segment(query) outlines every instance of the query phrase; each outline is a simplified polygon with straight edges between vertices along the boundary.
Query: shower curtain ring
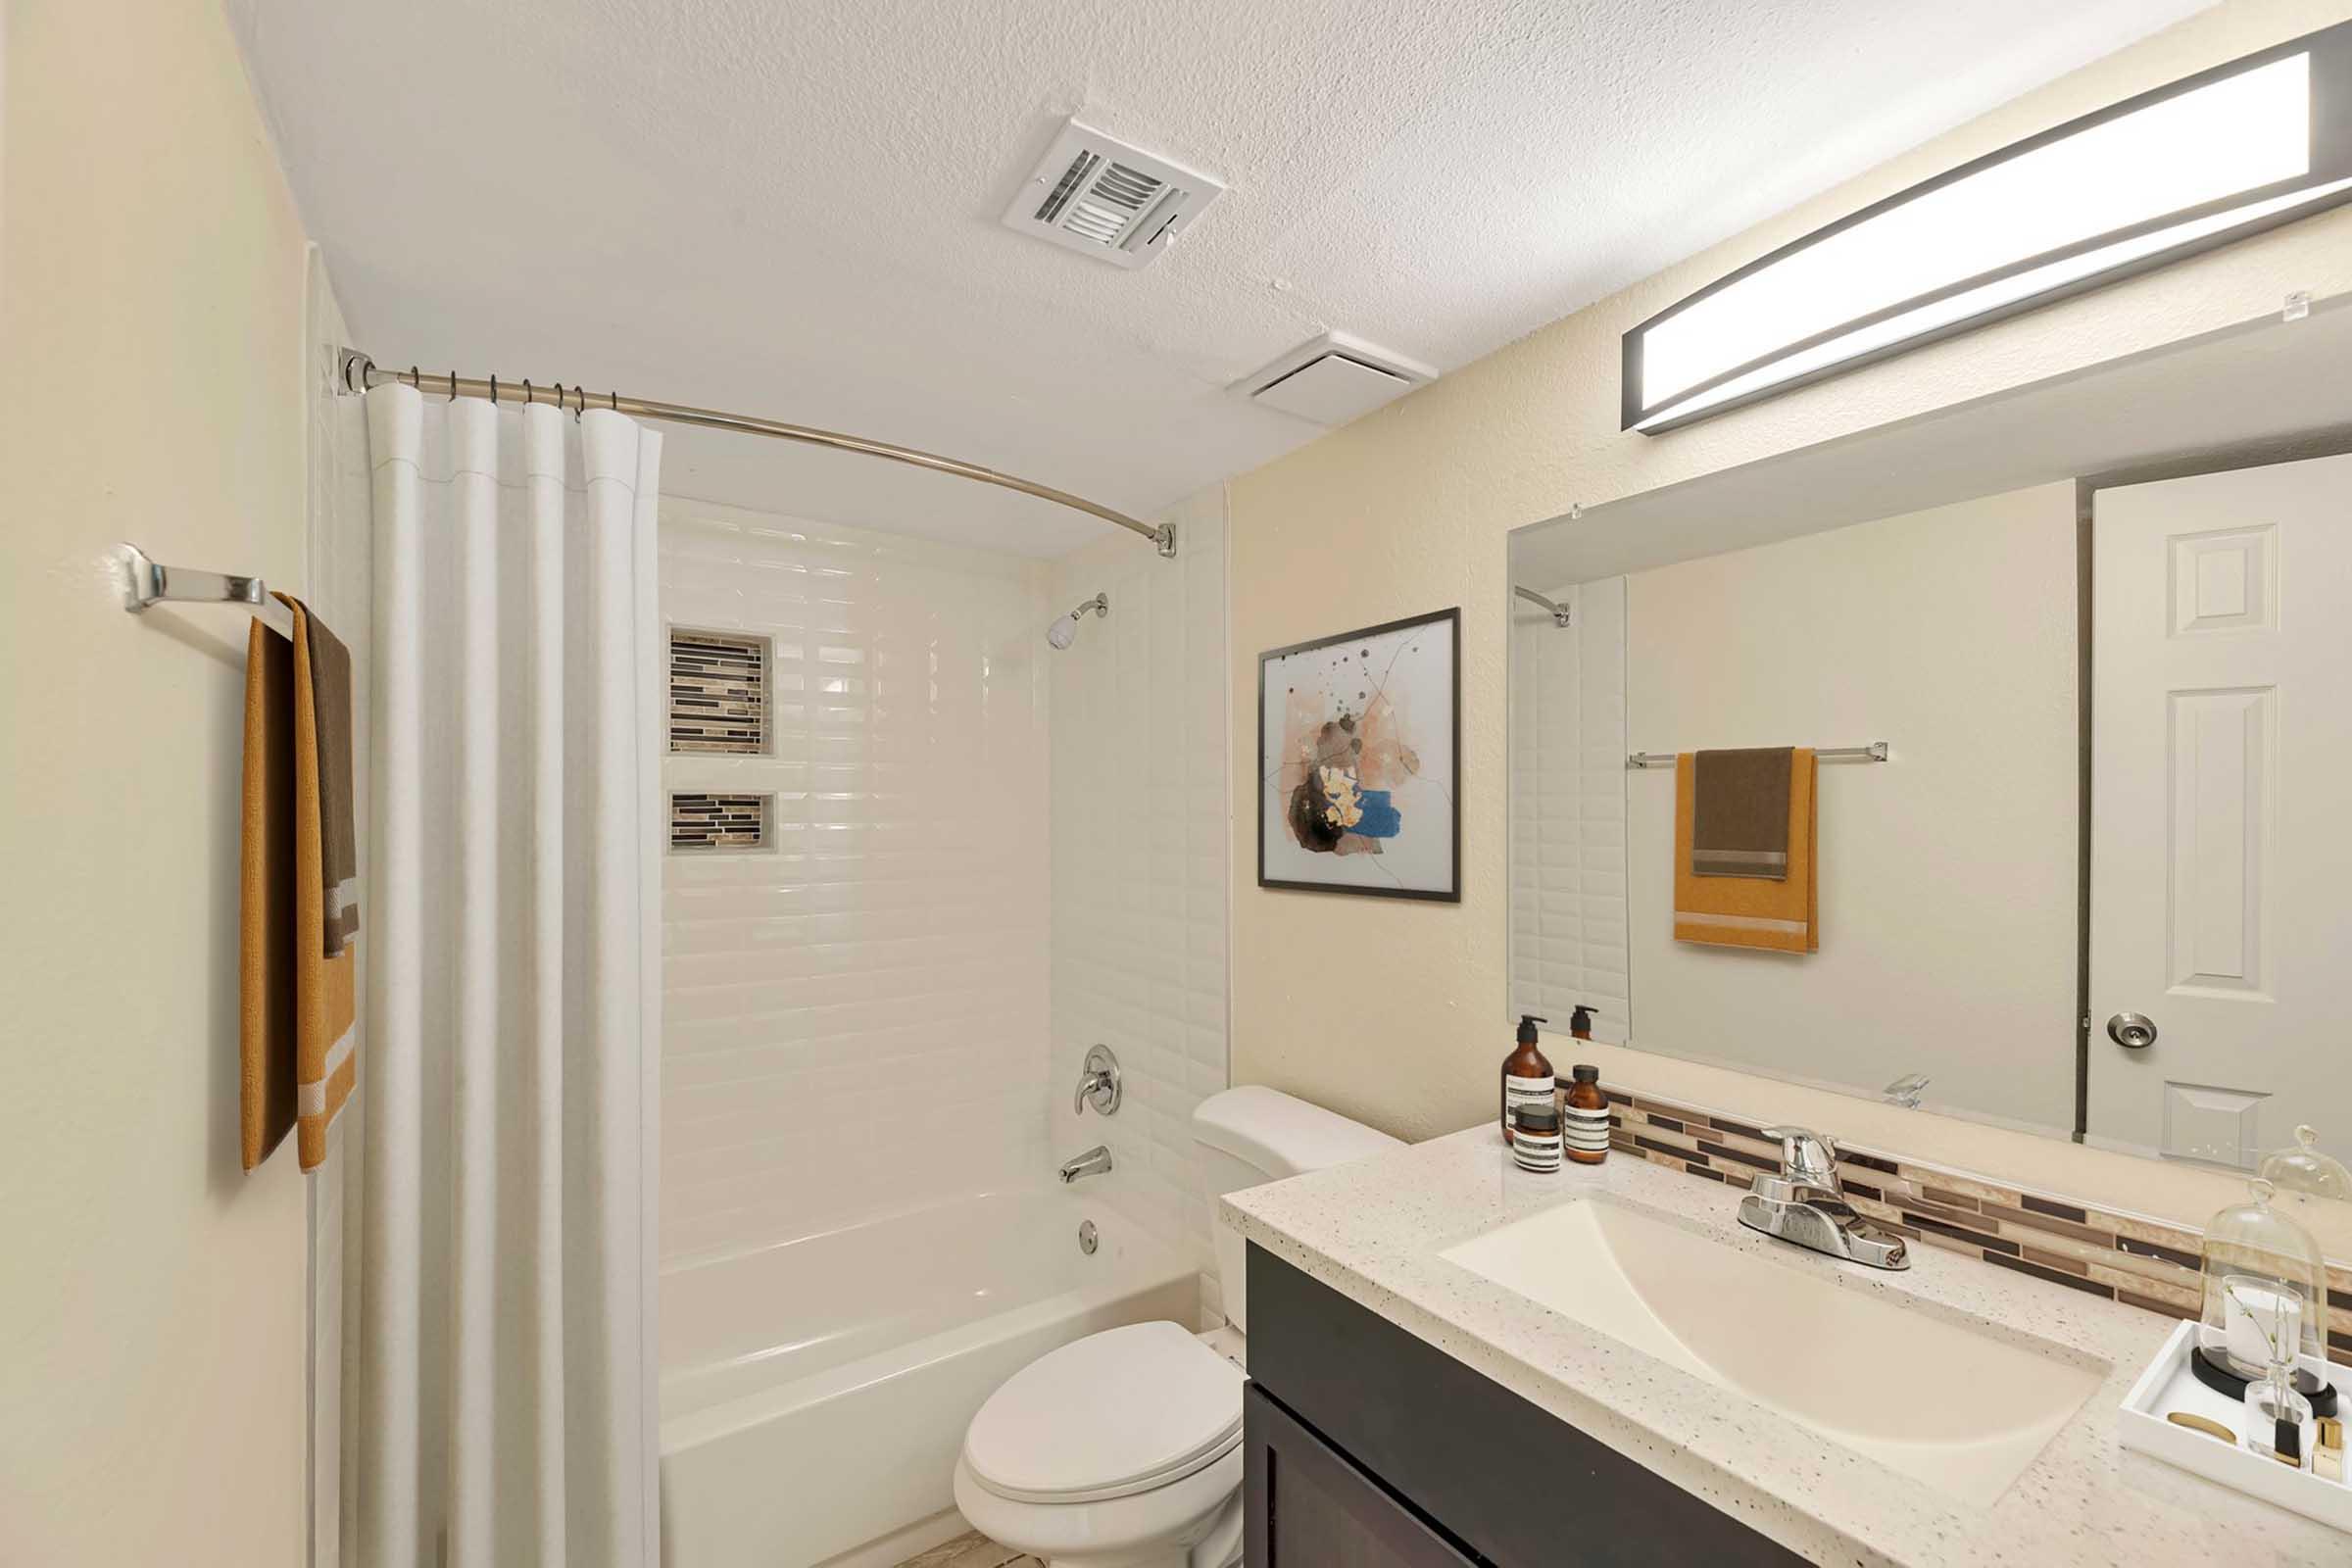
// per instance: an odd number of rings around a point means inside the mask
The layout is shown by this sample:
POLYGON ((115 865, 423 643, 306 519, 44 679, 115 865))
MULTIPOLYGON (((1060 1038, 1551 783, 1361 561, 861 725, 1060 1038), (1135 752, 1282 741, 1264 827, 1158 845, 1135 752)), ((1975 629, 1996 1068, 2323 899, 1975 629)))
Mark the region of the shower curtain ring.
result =
POLYGON ((494 372, 489 375, 490 399, 495 409, 499 396, 497 380, 494 372))
POLYGON ((413 364, 410 373, 410 384, 417 390, 421 391, 421 377, 417 367, 413 364))
POLYGON ((530 378, 524 378, 523 383, 525 390, 525 399, 526 405, 534 401, 534 392, 530 378))
POLYGON ((448 375, 450 389, 449 394, 449 401, 454 403, 458 397, 458 378, 453 368, 448 375))

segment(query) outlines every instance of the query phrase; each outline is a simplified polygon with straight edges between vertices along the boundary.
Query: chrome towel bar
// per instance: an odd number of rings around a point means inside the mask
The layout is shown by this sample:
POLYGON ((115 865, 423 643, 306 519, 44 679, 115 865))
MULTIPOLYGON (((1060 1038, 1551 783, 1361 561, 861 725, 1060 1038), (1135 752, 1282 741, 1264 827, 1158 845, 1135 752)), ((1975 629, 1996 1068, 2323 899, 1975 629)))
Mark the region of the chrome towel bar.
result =
POLYGON ((133 544, 121 546, 124 575, 124 609, 134 614, 160 603, 225 604, 243 608, 282 636, 292 639, 294 622, 290 610, 270 595, 263 579, 161 564, 133 544))

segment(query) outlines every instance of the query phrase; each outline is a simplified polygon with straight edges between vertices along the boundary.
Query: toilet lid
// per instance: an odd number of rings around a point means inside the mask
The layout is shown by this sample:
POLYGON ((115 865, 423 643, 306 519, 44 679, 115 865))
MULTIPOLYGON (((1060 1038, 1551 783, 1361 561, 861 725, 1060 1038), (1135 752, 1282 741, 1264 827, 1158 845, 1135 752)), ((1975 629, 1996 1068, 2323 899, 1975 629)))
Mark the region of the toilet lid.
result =
POLYGON ((1241 1441, 1244 1373, 1172 1321, 1159 1321, 1106 1330, 1053 1350, 1008 1379, 988 1399, 968 1427, 963 1456, 972 1475, 987 1491, 1012 1500, 1064 1503, 1102 1500, 1161 1487, 1199 1470, 1232 1450, 1241 1441))

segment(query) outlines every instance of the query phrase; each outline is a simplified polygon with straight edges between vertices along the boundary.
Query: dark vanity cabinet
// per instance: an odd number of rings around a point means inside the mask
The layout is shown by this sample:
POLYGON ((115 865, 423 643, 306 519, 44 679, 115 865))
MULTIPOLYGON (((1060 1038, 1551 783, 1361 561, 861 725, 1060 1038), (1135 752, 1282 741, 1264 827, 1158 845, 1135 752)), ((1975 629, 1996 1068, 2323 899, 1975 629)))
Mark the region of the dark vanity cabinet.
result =
POLYGON ((1280 1564, 1287 1568, 1456 1568, 1479 1561, 1295 1418, 1253 1384, 1245 1393, 1245 1430, 1248 1518, 1245 1564, 1280 1564))
POLYGON ((1787 1565, 1803 1560, 1744 1525, 1252 1244, 1248 1250, 1250 1384, 1246 1397, 1246 1561, 1250 1568, 1548 1568, 1552 1565, 1787 1565))

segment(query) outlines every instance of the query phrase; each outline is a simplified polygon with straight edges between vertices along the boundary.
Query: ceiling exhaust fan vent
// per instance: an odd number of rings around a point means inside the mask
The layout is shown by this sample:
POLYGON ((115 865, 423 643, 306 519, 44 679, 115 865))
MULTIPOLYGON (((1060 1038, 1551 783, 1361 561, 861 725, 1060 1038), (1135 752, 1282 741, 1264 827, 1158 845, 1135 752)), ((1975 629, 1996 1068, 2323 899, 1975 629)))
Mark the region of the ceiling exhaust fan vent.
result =
POLYGON ((1223 187, 1213 179, 1116 141, 1075 120, 1068 122, 1003 216, 1005 225, 1130 270, 1149 265, 1223 187))
POLYGON ((1340 332, 1329 332, 1296 348, 1232 385, 1229 390, 1257 404, 1326 426, 1340 426, 1437 378, 1437 369, 1340 332))

